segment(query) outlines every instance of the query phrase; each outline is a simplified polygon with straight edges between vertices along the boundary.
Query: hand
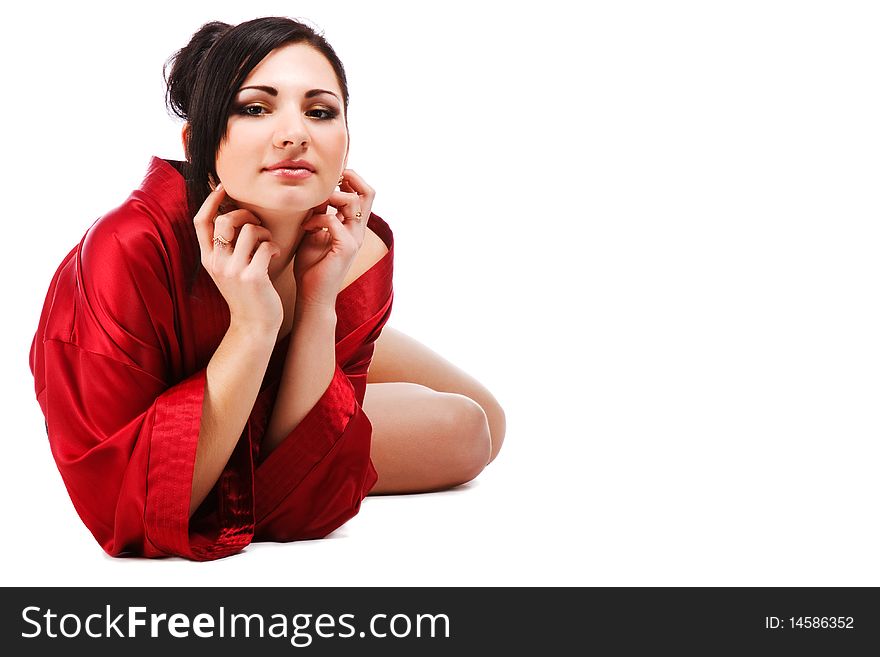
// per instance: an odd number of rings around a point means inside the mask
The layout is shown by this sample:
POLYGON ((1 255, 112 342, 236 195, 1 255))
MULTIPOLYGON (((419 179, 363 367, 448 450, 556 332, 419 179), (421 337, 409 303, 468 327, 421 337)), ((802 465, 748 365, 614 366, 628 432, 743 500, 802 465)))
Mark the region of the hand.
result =
POLYGON ((335 308, 336 298, 348 272, 364 240, 366 227, 375 193, 353 170, 346 169, 339 191, 334 191, 326 201, 312 210, 313 214, 302 223, 305 233, 296 251, 294 262, 294 274, 297 292, 297 306, 314 305, 335 308))
POLYGON ((280 254, 280 247, 272 242, 269 230, 261 226, 258 218, 247 210, 237 209, 218 215, 218 211, 226 196, 224 186, 218 185, 205 201, 193 219, 201 252, 201 261, 229 306, 231 322, 277 333, 283 320, 283 304, 268 275, 268 265, 272 258, 280 254), (222 238, 218 244, 215 238, 222 238))

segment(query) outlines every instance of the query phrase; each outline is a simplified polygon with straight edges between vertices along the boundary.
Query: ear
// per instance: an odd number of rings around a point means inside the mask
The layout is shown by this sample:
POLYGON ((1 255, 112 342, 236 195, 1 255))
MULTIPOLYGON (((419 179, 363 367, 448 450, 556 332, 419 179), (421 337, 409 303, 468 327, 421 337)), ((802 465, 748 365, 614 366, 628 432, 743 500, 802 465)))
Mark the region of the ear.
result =
POLYGON ((181 135, 183 148, 186 160, 188 161, 190 160, 188 146, 190 130, 190 125, 187 121, 183 126, 181 135))

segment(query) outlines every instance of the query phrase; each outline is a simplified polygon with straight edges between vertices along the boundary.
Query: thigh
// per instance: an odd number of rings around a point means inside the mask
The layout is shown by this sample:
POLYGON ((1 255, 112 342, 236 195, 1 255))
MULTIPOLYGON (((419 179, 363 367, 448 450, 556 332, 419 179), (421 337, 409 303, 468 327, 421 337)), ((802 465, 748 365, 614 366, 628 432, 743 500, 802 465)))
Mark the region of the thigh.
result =
POLYGON ((506 418, 502 407, 489 390, 473 377, 417 340, 389 326, 385 326, 375 344, 375 349, 368 373, 368 383, 404 382, 417 384, 438 392, 453 393, 468 397, 481 406, 489 421, 492 443, 492 450, 490 461, 496 457, 504 439, 506 428, 506 418))
POLYGON ((379 478, 371 493, 408 493, 441 490, 470 481, 484 468, 490 458, 491 443, 487 418, 480 405, 464 395, 439 392, 417 384, 398 382, 367 384, 363 408, 373 427, 371 457, 379 478))

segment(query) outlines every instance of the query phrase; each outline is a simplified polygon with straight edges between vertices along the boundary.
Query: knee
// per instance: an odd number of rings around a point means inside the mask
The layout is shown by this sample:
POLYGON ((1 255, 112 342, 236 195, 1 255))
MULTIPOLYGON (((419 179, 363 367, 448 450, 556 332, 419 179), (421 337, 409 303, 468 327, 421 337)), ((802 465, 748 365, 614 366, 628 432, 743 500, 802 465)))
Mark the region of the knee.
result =
POLYGON ((447 411, 445 415, 446 427, 444 432, 450 444, 450 461, 455 473, 454 479, 456 485, 468 482, 480 474, 492 457, 492 441, 489 423, 486 413, 478 403, 464 395, 449 393, 446 400, 447 411))
POLYGON ((500 404, 493 398, 490 403, 485 404, 483 407, 489 423, 491 439, 491 452, 489 460, 490 464, 496 458, 504 441, 506 430, 506 416, 500 404))

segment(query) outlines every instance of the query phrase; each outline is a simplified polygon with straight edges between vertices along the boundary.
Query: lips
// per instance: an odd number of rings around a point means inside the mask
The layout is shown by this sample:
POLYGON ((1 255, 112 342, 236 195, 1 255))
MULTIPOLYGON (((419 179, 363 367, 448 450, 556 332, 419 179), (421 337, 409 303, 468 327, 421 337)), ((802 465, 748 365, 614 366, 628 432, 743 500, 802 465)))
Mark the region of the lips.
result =
POLYGON ((313 173, 315 172, 315 167, 307 161, 303 160, 284 160, 274 164, 266 168, 270 171, 274 171, 283 169, 286 170, 300 170, 304 169, 313 173))
POLYGON ((286 168, 282 167, 274 169, 268 170, 264 172, 277 178, 291 180, 305 180, 316 174, 306 168, 286 168))

